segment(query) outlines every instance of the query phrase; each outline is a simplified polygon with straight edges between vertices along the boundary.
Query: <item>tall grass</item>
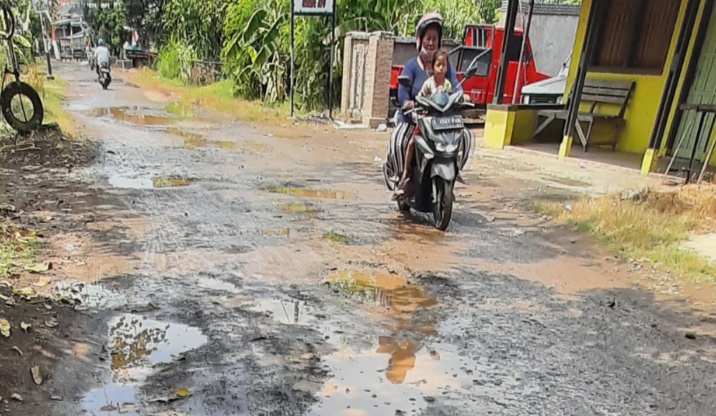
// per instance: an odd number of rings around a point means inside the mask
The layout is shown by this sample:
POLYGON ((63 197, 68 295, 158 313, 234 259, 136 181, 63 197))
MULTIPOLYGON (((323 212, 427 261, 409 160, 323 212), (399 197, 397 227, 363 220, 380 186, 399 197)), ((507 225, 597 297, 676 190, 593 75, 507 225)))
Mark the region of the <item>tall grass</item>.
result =
POLYGON ((647 190, 627 198, 616 195, 612 195, 598 198, 585 198, 571 203, 571 210, 565 210, 563 205, 551 204, 543 205, 541 209, 547 209, 559 219, 597 237, 622 256, 637 259, 647 259, 659 268, 702 281, 716 281, 716 265, 690 251, 682 250, 681 245, 693 235, 716 232, 716 185, 684 186, 677 190, 662 191, 647 190))

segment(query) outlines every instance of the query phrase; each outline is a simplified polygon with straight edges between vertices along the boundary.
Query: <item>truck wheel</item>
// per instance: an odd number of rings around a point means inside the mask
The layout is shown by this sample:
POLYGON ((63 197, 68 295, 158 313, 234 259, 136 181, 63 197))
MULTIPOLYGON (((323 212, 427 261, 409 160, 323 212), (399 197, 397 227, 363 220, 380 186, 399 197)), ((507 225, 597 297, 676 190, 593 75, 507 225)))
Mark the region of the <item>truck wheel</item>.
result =
POLYGON ((12 128, 21 133, 28 133, 38 129, 42 123, 44 116, 44 108, 41 100, 36 90, 27 83, 19 81, 15 81, 8 84, 0 94, 0 108, 6 121, 12 128))

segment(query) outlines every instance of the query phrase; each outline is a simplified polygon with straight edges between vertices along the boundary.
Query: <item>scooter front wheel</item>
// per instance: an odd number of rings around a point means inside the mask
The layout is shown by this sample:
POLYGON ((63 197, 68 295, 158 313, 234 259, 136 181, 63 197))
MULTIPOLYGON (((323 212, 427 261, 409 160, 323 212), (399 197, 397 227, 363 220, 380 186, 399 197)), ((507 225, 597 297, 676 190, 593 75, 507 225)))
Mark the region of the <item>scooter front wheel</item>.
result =
POLYGON ((451 220, 454 196, 453 198, 453 183, 446 181, 438 176, 433 179, 434 183, 434 188, 436 193, 435 198, 435 203, 433 208, 434 226, 444 232, 448 227, 451 220))

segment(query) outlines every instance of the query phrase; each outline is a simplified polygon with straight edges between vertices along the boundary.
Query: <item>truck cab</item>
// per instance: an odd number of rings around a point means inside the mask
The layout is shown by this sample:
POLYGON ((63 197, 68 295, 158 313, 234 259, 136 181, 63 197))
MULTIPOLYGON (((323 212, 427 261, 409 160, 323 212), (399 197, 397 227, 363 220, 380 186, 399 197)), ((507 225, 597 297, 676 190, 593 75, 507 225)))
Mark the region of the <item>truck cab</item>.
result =
MULTIPOLYGON (((478 68, 477 75, 463 84, 463 89, 471 98, 477 109, 484 110, 488 103, 493 102, 505 32, 504 28, 492 25, 468 25, 465 29, 462 40, 460 45, 449 52, 451 65, 456 69, 459 82, 463 79, 463 73, 469 66, 472 61, 477 58, 478 68)), ((512 46, 508 52, 508 60, 507 75, 503 98, 503 102, 508 103, 513 102, 513 95, 517 92, 514 102, 519 103, 523 86, 549 79, 549 75, 537 71, 529 38, 525 43, 524 59, 520 69, 519 80, 517 75, 523 41, 523 31, 516 28, 512 35, 513 39, 512 46)), ((403 69, 403 65, 392 65, 390 89, 391 112, 389 118, 399 105, 397 100, 398 78, 403 69)))

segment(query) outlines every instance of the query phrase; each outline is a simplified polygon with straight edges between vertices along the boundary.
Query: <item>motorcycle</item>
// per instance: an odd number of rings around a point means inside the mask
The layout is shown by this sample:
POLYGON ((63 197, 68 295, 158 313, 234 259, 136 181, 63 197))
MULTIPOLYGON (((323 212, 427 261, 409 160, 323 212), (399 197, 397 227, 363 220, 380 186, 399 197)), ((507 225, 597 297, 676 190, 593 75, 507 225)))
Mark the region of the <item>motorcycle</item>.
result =
MULTIPOLYGON (((462 115, 452 113, 456 110, 463 108, 475 108, 472 103, 464 102, 463 93, 460 88, 465 81, 475 76, 478 68, 474 61, 465 73, 455 93, 438 93, 429 98, 416 96, 414 108, 410 110, 404 109, 404 114, 412 117, 416 123, 417 132, 414 137, 415 151, 410 176, 414 190, 412 194, 402 196, 397 200, 399 211, 409 211, 411 208, 419 212, 432 213, 435 227, 442 231, 447 229, 451 221, 454 198, 453 190, 461 168, 459 161, 468 158, 460 153, 469 151, 460 147, 461 142, 471 139, 470 132, 466 129, 462 115)), ((398 80, 401 86, 412 90, 412 81, 409 77, 401 76, 398 80)), ((386 184, 391 180, 386 176, 386 184)), ((384 175, 388 174, 384 166, 384 175)))
POLYGON ((109 64, 105 63, 101 63, 99 70, 99 76, 98 80, 104 90, 108 90, 107 89, 111 81, 111 78, 109 64))

